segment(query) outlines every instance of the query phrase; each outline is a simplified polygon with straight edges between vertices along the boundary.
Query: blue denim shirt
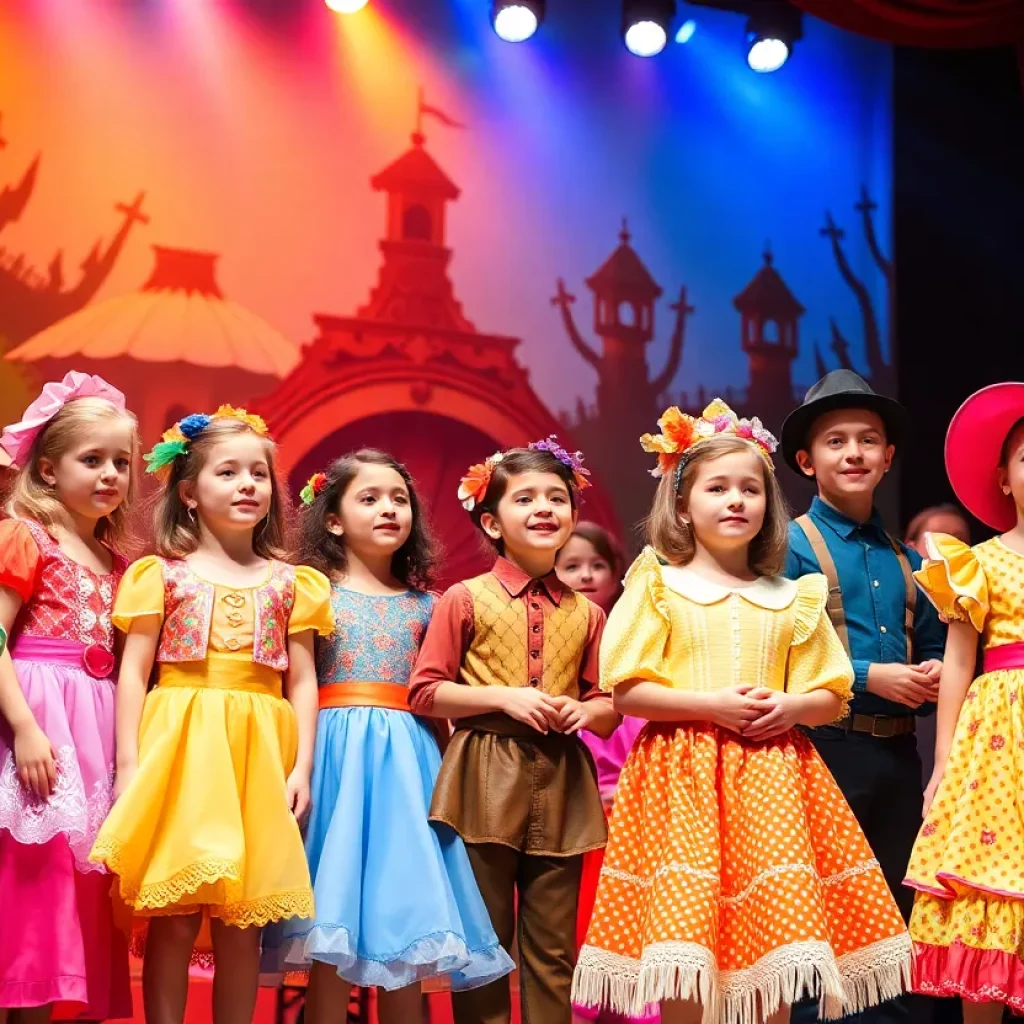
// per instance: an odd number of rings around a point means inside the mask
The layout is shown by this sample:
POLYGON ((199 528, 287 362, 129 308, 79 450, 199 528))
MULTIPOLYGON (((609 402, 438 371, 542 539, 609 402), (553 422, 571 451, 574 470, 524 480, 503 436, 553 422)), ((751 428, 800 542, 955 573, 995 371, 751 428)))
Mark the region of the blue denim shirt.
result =
MULTIPOLYGON (((852 711, 859 714, 897 716, 912 714, 912 709, 866 691, 868 666, 873 663, 907 663, 905 620, 906 586, 903 574, 877 511, 863 524, 847 517, 816 496, 808 514, 820 530, 836 566, 847 623, 854 677, 852 711)), ((943 657, 946 631, 931 603, 920 593, 915 608, 912 664, 943 657)), ((794 522, 789 527, 789 551, 784 575, 792 579, 822 571, 805 534, 794 522)), ((922 558, 914 551, 901 544, 914 570, 920 568, 922 558)), ((918 715, 933 713, 935 704, 923 704, 917 711, 918 715)))

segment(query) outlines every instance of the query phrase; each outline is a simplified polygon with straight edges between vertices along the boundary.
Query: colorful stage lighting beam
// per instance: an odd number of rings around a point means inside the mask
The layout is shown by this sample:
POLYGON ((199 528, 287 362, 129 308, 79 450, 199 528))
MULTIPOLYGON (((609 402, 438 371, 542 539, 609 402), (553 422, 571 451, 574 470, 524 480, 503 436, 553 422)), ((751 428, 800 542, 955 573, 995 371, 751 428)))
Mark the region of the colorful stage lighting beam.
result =
POLYGON ((668 41, 671 24, 675 14, 675 0, 624 0, 623 5, 622 31, 623 39, 628 50, 636 56, 645 57, 655 56, 664 49, 668 41))
POLYGON ((751 69, 759 73, 771 73, 781 68, 791 55, 794 45, 802 36, 802 13, 788 3, 764 0, 756 4, 747 23, 748 52, 747 61, 751 69))
POLYGON ((526 41, 534 35, 543 20, 545 12, 545 0, 494 0, 492 8, 492 24, 497 35, 504 41, 514 43, 526 41))
POLYGON ((346 14, 354 13, 365 7, 369 0, 325 0, 325 3, 328 8, 337 13, 346 14))

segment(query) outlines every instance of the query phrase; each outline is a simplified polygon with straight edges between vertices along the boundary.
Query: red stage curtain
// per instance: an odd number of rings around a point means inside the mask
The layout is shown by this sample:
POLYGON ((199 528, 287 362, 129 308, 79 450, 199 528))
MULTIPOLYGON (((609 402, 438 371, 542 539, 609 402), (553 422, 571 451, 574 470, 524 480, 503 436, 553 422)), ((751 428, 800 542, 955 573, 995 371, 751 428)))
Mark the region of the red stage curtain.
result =
POLYGON ((851 31, 897 45, 949 48, 975 48, 1008 45, 1017 47, 1024 85, 1024 0, 793 0, 794 4, 807 13, 851 31))

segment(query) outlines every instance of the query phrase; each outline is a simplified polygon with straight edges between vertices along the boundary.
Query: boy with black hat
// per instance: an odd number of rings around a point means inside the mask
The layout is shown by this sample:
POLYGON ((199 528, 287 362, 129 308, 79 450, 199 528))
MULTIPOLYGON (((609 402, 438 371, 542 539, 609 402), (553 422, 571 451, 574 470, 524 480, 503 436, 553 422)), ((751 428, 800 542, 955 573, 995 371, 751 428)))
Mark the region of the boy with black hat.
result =
MULTIPOLYGON (((791 578, 821 572, 830 586, 828 612, 855 668, 854 697, 848 717, 835 725, 810 730, 811 737, 858 818, 905 918, 909 918, 914 895, 901 884, 921 821, 922 801, 921 764, 914 737, 916 716, 934 711, 946 632, 930 602, 918 598, 912 572, 920 567, 921 556, 889 536, 874 505, 874 492, 888 470, 909 426, 909 416, 897 401, 875 393, 861 377, 849 370, 834 370, 819 381, 783 425, 781 445, 785 460, 796 472, 814 479, 819 490, 808 512, 790 524, 790 550, 785 574, 791 578)), ((907 1008, 890 1002, 868 1012, 874 1020, 906 1020, 907 1008)))

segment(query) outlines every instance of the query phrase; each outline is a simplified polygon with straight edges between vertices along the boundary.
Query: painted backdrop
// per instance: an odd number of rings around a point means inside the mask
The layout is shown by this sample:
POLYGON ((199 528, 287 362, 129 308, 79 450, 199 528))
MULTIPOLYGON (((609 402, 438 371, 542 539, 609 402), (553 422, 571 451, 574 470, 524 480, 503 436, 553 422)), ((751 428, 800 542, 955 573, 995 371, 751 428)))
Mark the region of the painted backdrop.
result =
POLYGON ((692 7, 697 32, 653 61, 632 58, 618 41, 618 0, 552 0, 542 32, 522 47, 503 44, 490 31, 485 0, 377 0, 355 17, 333 15, 320 0, 5 0, 0 11, 0 420, 13 419, 41 380, 73 368, 102 373, 127 391, 149 445, 179 415, 226 401, 250 404, 272 423, 293 486, 350 446, 377 443, 407 460, 424 489, 450 553, 448 576, 471 571, 480 559, 453 491, 464 467, 501 447, 552 434, 587 453, 597 481, 583 514, 626 531, 646 510, 653 487, 636 440, 670 401, 696 411, 716 393, 774 428, 824 368, 849 365, 892 391, 890 235, 890 51, 810 19, 792 60, 779 74, 758 77, 746 68, 739 17, 692 7))

